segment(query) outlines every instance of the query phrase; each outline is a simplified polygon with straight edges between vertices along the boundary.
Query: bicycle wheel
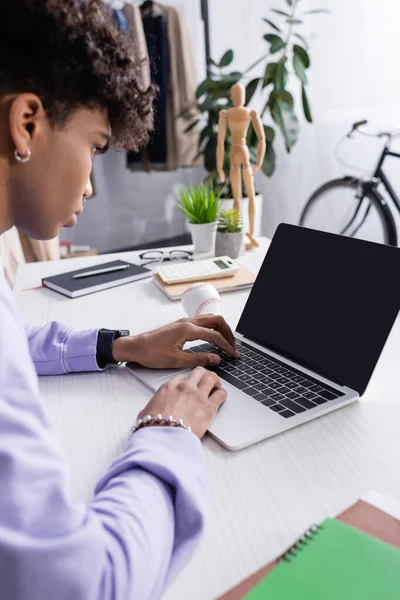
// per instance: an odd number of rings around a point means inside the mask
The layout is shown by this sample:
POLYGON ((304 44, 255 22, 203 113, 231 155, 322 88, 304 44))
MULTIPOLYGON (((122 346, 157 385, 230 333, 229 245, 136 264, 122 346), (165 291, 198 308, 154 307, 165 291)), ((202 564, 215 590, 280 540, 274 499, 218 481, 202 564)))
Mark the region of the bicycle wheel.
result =
POLYGON ((352 177, 345 177, 340 179, 333 180, 320 187, 310 198, 304 208, 300 220, 300 225, 311 228, 371 241, 397 246, 397 237, 396 228, 392 213, 385 200, 378 191, 360 180, 352 177))

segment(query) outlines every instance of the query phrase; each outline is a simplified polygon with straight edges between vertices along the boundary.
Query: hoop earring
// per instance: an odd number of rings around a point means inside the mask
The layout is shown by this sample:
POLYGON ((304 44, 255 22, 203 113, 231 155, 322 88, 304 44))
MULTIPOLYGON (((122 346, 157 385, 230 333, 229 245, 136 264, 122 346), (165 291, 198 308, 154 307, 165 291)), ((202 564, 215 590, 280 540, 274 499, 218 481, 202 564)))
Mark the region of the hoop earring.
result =
POLYGON ((31 156, 31 151, 29 147, 27 150, 27 153, 25 157, 22 157, 19 153, 17 149, 14 151, 14 155, 16 160, 21 163, 26 163, 30 160, 31 156))

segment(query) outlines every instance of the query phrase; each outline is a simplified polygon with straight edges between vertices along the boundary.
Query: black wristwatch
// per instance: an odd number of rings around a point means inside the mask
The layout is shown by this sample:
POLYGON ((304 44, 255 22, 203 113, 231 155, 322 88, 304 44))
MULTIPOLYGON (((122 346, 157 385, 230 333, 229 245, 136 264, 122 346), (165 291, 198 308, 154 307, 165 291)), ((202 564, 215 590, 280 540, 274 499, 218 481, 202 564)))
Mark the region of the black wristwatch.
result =
POLYGON ((98 364, 100 368, 104 368, 108 365, 113 364, 119 364, 114 359, 112 351, 114 340, 123 337, 131 335, 129 330, 120 330, 100 329, 98 333, 97 345, 96 352, 96 359, 98 364))

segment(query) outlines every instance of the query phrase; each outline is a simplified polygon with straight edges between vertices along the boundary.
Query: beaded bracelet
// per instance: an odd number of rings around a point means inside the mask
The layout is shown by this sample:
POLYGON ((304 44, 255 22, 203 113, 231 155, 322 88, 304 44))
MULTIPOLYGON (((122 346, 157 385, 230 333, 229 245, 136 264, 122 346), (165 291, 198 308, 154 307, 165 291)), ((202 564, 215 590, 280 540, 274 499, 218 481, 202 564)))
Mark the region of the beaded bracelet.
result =
POLYGON ((155 416, 147 415, 141 419, 137 419, 136 423, 131 429, 131 436, 138 430, 144 427, 156 425, 157 426, 169 426, 180 427, 185 429, 191 433, 191 427, 185 425, 182 419, 176 420, 172 416, 164 417, 160 414, 155 416))

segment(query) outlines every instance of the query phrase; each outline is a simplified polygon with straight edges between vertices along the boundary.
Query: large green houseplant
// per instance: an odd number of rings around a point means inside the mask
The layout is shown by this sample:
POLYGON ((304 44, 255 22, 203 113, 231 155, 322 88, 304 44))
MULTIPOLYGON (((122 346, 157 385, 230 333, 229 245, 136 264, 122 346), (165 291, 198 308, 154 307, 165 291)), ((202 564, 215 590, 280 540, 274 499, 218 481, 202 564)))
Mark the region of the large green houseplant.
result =
MULTIPOLYGON (((268 30, 263 37, 267 46, 267 52, 242 72, 232 70, 234 55, 233 50, 227 50, 219 62, 212 61, 207 78, 198 85, 196 94, 199 116, 188 124, 187 131, 198 125, 201 129, 199 140, 199 156, 203 156, 204 166, 207 171, 209 184, 218 185, 218 177, 216 165, 217 128, 219 111, 231 107, 230 89, 236 82, 246 82, 246 104, 250 103, 255 94, 261 93, 263 98, 263 108, 261 112, 266 139, 266 153, 262 168, 265 175, 271 176, 275 169, 276 155, 274 148, 276 128, 280 131, 284 139, 286 150, 289 152, 298 139, 299 127, 294 98, 287 86, 293 83, 293 78, 297 78, 300 85, 302 108, 307 121, 312 122, 311 109, 306 90, 307 82, 307 71, 310 67, 309 46, 302 29, 306 16, 330 11, 323 9, 312 10, 302 9, 299 5, 306 4, 306 0, 282 0, 284 10, 272 9, 273 17, 263 19, 268 30), (260 74, 249 81, 249 75, 257 67, 260 74)), ((257 141, 254 130, 250 125, 247 141, 252 159, 255 162, 257 141)), ((228 134, 225 147, 224 171, 229 174, 230 136, 228 134)), ((223 197, 232 197, 228 178, 226 183, 222 185, 223 197)), ((184 111, 181 116, 186 118, 190 111, 184 111)))

